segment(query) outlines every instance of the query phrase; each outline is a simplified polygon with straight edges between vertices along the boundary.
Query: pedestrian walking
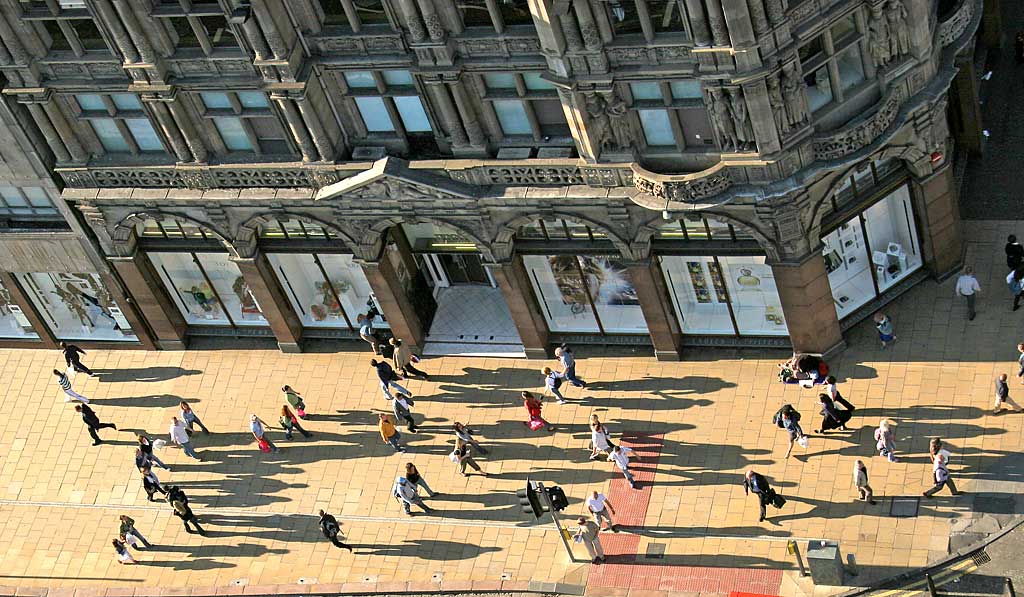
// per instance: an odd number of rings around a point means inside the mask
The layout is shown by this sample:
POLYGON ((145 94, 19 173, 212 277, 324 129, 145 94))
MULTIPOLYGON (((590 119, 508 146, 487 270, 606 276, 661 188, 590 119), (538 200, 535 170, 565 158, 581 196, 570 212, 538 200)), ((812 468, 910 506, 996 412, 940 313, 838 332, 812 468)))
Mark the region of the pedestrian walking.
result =
POLYGON ((585 547, 593 563, 597 564, 606 560, 600 540, 598 525, 584 517, 577 518, 578 528, 572 539, 577 543, 582 543, 585 547))
POLYGON ((263 452, 277 452, 280 450, 270 440, 266 435, 266 428, 270 427, 255 414, 252 414, 250 418, 250 430, 257 442, 258 448, 263 452))
POLYGON ((933 460, 933 478, 935 483, 932 488, 923 492, 922 495, 927 498, 930 498, 944 487, 948 487, 953 496, 958 496, 958 491, 948 471, 946 457, 941 454, 937 454, 933 460))
POLYGON ((53 369, 53 375, 57 377, 57 382, 61 388, 65 395, 65 402, 70 402, 73 400, 77 400, 84 404, 88 404, 89 400, 85 397, 72 390, 71 381, 67 374, 56 369, 53 369))
POLYGON ((96 413, 86 404, 79 404, 75 406, 75 411, 79 413, 83 421, 86 425, 89 433, 94 441, 93 445, 98 445, 104 443, 97 433, 99 429, 110 428, 117 429, 116 425, 112 423, 101 423, 96 413))
POLYGON ((401 372, 404 377, 409 377, 413 375, 421 377, 425 380, 429 380, 429 375, 415 367, 414 364, 420 361, 419 357, 413 354, 409 348, 404 345, 401 339, 392 337, 389 341, 394 350, 393 357, 394 369, 401 372))
POLYGON ((613 468, 618 467, 633 490, 638 488, 633 474, 629 467, 630 457, 634 457, 638 460, 641 460, 632 449, 619 445, 615 445, 609 455, 609 461, 613 463, 613 468))
POLYGON ((391 401, 393 412, 396 421, 403 420, 407 423, 407 430, 411 433, 417 433, 418 429, 412 416, 411 409, 414 403, 411 398, 407 398, 401 394, 397 394, 391 401))
POLYGON ((459 471, 464 477, 471 476, 466 471, 468 466, 484 476, 489 476, 487 472, 483 471, 476 461, 472 458, 472 449, 470 445, 457 440, 455 449, 450 455, 451 461, 458 465, 459 471))
POLYGON ((799 423, 802 415, 790 405, 786 403, 773 417, 773 422, 780 428, 786 430, 788 437, 788 447, 785 458, 789 459, 795 442, 799 444, 806 449, 807 439, 799 423))
POLYGON ((381 413, 379 415, 379 428, 381 437, 384 442, 389 444, 394 448, 396 452, 405 452, 407 449, 400 444, 401 435, 388 415, 381 413))
POLYGON ((152 470, 151 466, 147 464, 140 468, 140 472, 142 475, 142 479, 143 487, 148 497, 148 501, 154 501, 153 497, 158 492, 166 495, 167 491, 161 484, 160 481, 156 475, 152 470))
POLYGON ((1012 234, 1007 237, 1007 244, 1005 245, 1006 261, 1007 267, 1011 270, 1015 270, 1022 265, 1024 265, 1024 247, 1017 240, 1016 236, 1012 234))
POLYGON ((126 515, 120 515, 119 535, 126 538, 126 543, 128 537, 133 537, 140 541, 145 547, 150 548, 152 546, 144 536, 139 532, 135 526, 135 520, 126 515))
POLYGON ((881 456, 886 457, 891 462, 897 462, 898 460, 895 456, 895 441, 894 434, 891 428, 897 425, 895 422, 887 419, 882 419, 874 433, 874 438, 876 442, 876 446, 881 456))
POLYGON ((1007 275, 1006 281, 1009 289, 1014 298, 1012 311, 1019 310, 1021 297, 1024 292, 1024 266, 1019 266, 1007 275))
POLYGON ((565 377, 562 373, 554 371, 549 367, 545 367, 540 371, 544 377, 545 394, 549 392, 556 397, 558 404, 563 404, 567 401, 559 389, 563 384, 565 377))
POLYGON ((574 354, 570 347, 566 344, 562 344, 561 346, 556 348, 554 354, 559 360, 562 367, 561 372, 566 380, 570 382, 574 387, 585 388, 587 384, 585 381, 577 377, 575 369, 576 363, 574 354))
POLYGON ((891 319, 885 313, 879 312, 874 315, 874 320, 883 349, 887 349, 888 345, 895 342, 898 339, 894 332, 894 326, 891 319))
POLYGON ((608 529, 614 532, 618 532, 618 525, 614 523, 612 517, 615 513, 614 507, 604 494, 594 490, 586 500, 586 505, 594 520, 599 530, 603 520, 606 521, 608 529))
POLYGON ((136 464, 139 469, 146 464, 155 464, 161 468, 170 471, 170 469, 158 458, 154 452, 154 446, 151 440, 145 435, 139 434, 137 438, 139 446, 137 451, 141 454, 141 458, 137 458, 136 464))
POLYGON ((200 525, 198 518, 188 504, 187 498, 182 490, 174 486, 168 487, 167 500, 174 510, 174 515, 178 517, 182 520, 186 532, 191 533, 198 533, 202 535, 206 534, 204 530, 200 525), (193 531, 189 526, 189 522, 196 528, 193 531))
POLYGON ((406 479, 402 477, 397 477, 392 492, 394 497, 402 506, 406 515, 413 516, 411 506, 416 506, 420 508, 425 512, 432 512, 434 509, 426 505, 423 500, 418 494, 415 486, 406 479))
POLYGON ((81 355, 86 355, 85 351, 74 345, 70 345, 65 342, 61 342, 60 347, 63 353, 67 366, 76 372, 85 373, 92 377, 96 377, 95 373, 81 362, 81 355))
POLYGON ((209 431, 189 404, 184 400, 180 402, 180 419, 184 422, 187 434, 191 437, 194 431, 194 427, 198 425, 203 433, 209 434, 209 431))
POLYGON ((1018 363, 1018 371, 1017 375, 1020 380, 1020 384, 1024 386, 1024 343, 1019 343, 1017 347, 1019 354, 1017 361, 1018 363))
POLYGON ((826 377, 825 384, 825 391, 832 400, 840 404, 847 410, 851 412, 855 410, 855 407, 841 395, 838 389, 836 378, 830 375, 826 377))
POLYGON ((530 391, 523 391, 521 395, 524 401, 524 406, 528 413, 528 421, 524 422, 527 427, 534 431, 542 427, 546 427, 549 432, 554 431, 554 427, 545 420, 542 416, 542 407, 541 398, 535 397, 530 391))
POLYGON ((357 317, 357 324, 359 324, 359 334, 361 339, 370 345, 375 355, 380 355, 380 339, 373 325, 374 314, 369 313, 367 314, 359 314, 357 317))
POLYGON ((745 475, 743 484, 746 496, 753 492, 758 497, 759 503, 759 522, 765 521, 767 512, 767 505, 771 504, 780 509, 785 501, 770 485, 766 477, 752 470, 748 470, 745 475))
POLYGON ((293 431, 298 430, 304 437, 308 438, 312 436, 312 433, 308 432, 299 424, 298 419, 292 412, 287 405, 282 405, 281 409, 280 422, 285 432, 286 439, 291 440, 293 437, 293 431))
POLYGON ((873 490, 869 484, 868 477, 868 472, 865 464, 862 460, 858 459, 854 462, 853 479, 854 485, 858 492, 860 501, 865 501, 873 505, 877 503, 873 498, 873 490))
POLYGON ((601 423, 597 415, 593 414, 590 421, 592 453, 589 460, 596 460, 603 453, 606 457, 610 456, 611 451, 615 444, 611 441, 610 434, 606 426, 601 423))
POLYGON ((319 524, 322 534, 337 547, 347 549, 352 553, 353 547, 342 542, 338 538, 340 531, 340 526, 337 520, 334 516, 327 513, 321 509, 319 512, 319 524))
POLYGON ((975 307, 976 297, 981 291, 980 285, 974 275, 973 268, 970 266, 965 267, 964 272, 958 279, 955 286, 955 294, 965 298, 967 306, 968 320, 973 320, 976 315, 975 307))
POLYGON ((301 395, 289 385, 286 385, 281 388, 285 395, 286 402, 294 409, 299 419, 307 419, 306 406, 301 395))
POLYGON ((440 492, 436 492, 431 489, 414 464, 410 462, 406 464, 405 471, 405 477, 409 483, 416 487, 418 486, 423 488, 427 493, 429 498, 436 496, 440 492))
POLYGON ((184 422, 176 417, 172 417, 172 420, 169 426, 169 434, 171 442, 179 447, 184 451, 186 455, 196 460, 200 460, 199 455, 194 450, 191 444, 189 436, 184 422))
POLYGON ((479 432, 472 430, 460 422, 456 421, 453 425, 453 429, 455 433, 457 440, 470 445, 482 455, 488 454, 488 450, 481 445, 471 434, 479 432))
POLYGON ((837 408, 835 404, 828 394, 822 393, 818 395, 821 408, 822 421, 820 429, 815 430, 815 433, 823 434, 830 430, 838 429, 843 431, 847 431, 846 423, 851 419, 852 411, 837 408))
POLYGON ((1009 392, 1007 380, 1007 374, 1003 373, 995 380, 995 401, 993 414, 999 414, 1002 410, 1004 405, 1008 404, 1014 408, 1017 412, 1021 412, 1022 408, 1009 396, 1009 392))
POLYGON ((945 458, 947 463, 948 463, 952 454, 949 450, 945 448, 945 445, 941 438, 937 437, 931 440, 929 444, 929 456, 930 462, 934 463, 936 456, 941 455, 945 458))
POLYGON ((375 359, 371 359, 370 363, 376 370, 385 398, 390 400, 394 397, 390 390, 395 389, 399 393, 411 398, 413 394, 404 387, 397 383, 400 378, 388 362, 384 361, 378 361, 375 359))
POLYGON ((138 563, 131 554, 124 542, 116 538, 111 541, 118 560, 122 564, 136 564, 138 563))

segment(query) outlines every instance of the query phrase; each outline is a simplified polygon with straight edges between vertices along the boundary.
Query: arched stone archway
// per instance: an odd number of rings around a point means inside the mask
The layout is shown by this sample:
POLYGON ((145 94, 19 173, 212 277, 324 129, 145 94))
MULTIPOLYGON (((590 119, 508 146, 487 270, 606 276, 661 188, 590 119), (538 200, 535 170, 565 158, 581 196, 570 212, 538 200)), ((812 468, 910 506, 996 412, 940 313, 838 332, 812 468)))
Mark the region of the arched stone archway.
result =
POLYGON ((350 232, 341 229, 335 224, 307 214, 289 211, 276 211, 257 214, 244 221, 239 227, 233 243, 237 248, 240 256, 252 256, 255 252, 257 247, 260 228, 271 223, 294 219, 313 226, 321 227, 338 236, 339 240, 353 253, 358 255, 359 243, 350 232))
POLYGON ((173 219, 188 222, 211 233, 222 243, 231 256, 238 257, 239 253, 230 239, 230 234, 213 224, 192 217, 185 214, 160 210, 148 210, 128 215, 114 225, 111 237, 112 241, 112 247, 118 256, 129 256, 133 252, 136 241, 136 228, 149 220, 154 220, 158 222, 165 219, 173 219))
POLYGON ((494 248, 495 256, 501 261, 507 261, 512 255, 514 240, 516 234, 520 228, 541 219, 558 218, 589 226, 606 234, 611 242, 619 252, 622 257, 628 260, 642 259, 644 255, 638 253, 625 236, 604 224, 587 217, 571 212, 555 211, 543 214, 532 214, 519 216, 508 221, 499 228, 494 241, 494 248))
MULTIPOLYGON (((748 221, 741 218, 734 214, 711 211, 698 210, 691 213, 712 217, 742 229, 749 233, 770 258, 778 254, 778 248, 774 239, 766 234, 753 223, 753 217, 748 221)), ((653 217, 642 224, 633 240, 633 246, 644 247, 646 254, 650 254, 652 239, 660 227, 671 222, 679 222, 685 214, 678 214, 679 217, 669 220, 665 220, 660 215, 653 217)), ((752 210, 750 215, 754 215, 752 210)))
POLYGON ((395 226, 406 224, 430 223, 443 228, 448 228, 464 235, 474 243, 486 262, 496 263, 491 243, 487 241, 481 225, 477 230, 470 228, 466 223, 456 220, 450 220, 437 217, 416 215, 411 217, 401 216, 388 217, 377 220, 366 228, 365 232, 359 238, 357 244, 358 249, 357 254, 365 259, 372 260, 378 259, 383 252, 384 245, 383 240, 388 230, 395 226))

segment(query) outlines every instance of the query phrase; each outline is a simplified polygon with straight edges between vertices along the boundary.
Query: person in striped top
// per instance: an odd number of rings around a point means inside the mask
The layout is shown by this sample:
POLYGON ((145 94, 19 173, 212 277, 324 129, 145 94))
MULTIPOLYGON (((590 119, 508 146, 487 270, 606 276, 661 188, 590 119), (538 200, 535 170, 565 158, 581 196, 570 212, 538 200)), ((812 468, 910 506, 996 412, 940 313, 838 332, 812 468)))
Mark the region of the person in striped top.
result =
POLYGON ((54 368, 53 373, 57 378, 57 382, 65 394, 65 402, 69 402, 73 400, 78 400, 86 405, 90 401, 85 397, 72 390, 71 381, 65 373, 54 368))

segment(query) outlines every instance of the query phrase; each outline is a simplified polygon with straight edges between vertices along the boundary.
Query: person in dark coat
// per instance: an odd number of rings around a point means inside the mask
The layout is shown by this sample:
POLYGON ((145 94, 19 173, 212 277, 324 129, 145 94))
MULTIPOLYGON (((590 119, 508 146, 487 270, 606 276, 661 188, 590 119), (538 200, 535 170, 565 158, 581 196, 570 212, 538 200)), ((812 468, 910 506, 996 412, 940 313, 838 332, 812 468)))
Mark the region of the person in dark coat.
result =
POLYGON ((86 354, 85 351, 74 345, 70 345, 65 342, 61 342, 60 347, 68 367, 72 367, 74 371, 88 374, 90 376, 95 376, 95 373, 80 361, 80 355, 86 354))
POLYGON ((766 518, 766 506, 771 503, 775 493, 764 476, 752 470, 747 470, 743 483, 746 496, 753 492, 759 499, 760 517, 758 522, 763 522, 766 518))
POLYGON ((846 431, 846 424, 850 419, 852 415, 852 411, 838 408, 833 400, 826 394, 819 394, 819 401, 821 405, 822 422, 820 429, 815 430, 815 433, 823 433, 830 430, 839 429, 846 431))
POLYGON ((116 430, 116 425, 112 423, 101 423, 96 414, 87 404, 77 404, 75 409, 81 416, 88 429, 90 435, 94 441, 93 445, 98 445, 102 443, 101 439, 98 435, 97 430, 105 428, 112 428, 116 430))
POLYGON ((206 534, 204 529, 200 525, 198 519, 188 504, 188 500, 183 490, 176 486, 169 486, 167 489, 167 500, 174 510, 174 515, 183 520, 185 530, 189 533, 198 533, 202 535, 206 534), (193 531, 189 526, 190 521, 196 527, 193 531))
POLYGON ((327 513, 323 510, 319 511, 320 518, 319 523, 322 534, 328 539, 337 547, 348 549, 350 552, 354 550, 351 546, 341 542, 338 538, 340 531, 340 527, 336 519, 333 515, 327 513))

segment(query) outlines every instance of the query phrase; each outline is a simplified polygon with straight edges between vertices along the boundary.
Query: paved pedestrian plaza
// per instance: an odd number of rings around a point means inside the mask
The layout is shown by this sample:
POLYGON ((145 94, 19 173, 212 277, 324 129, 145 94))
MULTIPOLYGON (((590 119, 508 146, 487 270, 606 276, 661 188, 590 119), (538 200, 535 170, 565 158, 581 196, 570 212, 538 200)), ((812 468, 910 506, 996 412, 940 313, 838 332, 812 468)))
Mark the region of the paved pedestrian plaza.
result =
POLYGON ((968 223, 969 261, 975 264, 983 289, 977 320, 967 323, 963 304, 953 297, 953 280, 924 282, 885 309, 894 319, 899 342, 883 352, 868 321, 848 333, 848 348, 831 362, 843 395, 858 407, 848 431, 813 437, 786 460, 786 436, 770 419, 784 402, 801 410, 806 432, 818 427, 817 391, 777 383, 776 366, 785 353, 692 351, 685 362, 662 363, 645 354, 629 355, 577 346, 578 373, 591 383, 586 390, 567 387, 568 405, 545 401, 544 416, 557 427, 554 433, 528 431, 519 391, 540 389, 542 362, 491 358, 427 358, 421 364, 432 380, 410 382, 420 434, 402 433, 409 452, 397 455, 378 435, 375 413, 388 410, 363 344, 348 343, 336 351, 286 355, 270 349, 212 349, 181 352, 91 351, 83 359, 99 377, 77 376, 74 388, 89 398, 101 419, 119 426, 99 433, 108 443, 94 448, 82 422, 64 400, 50 370, 64 367, 59 351, 0 350, 4 386, 0 428, 0 586, 112 588, 111 594, 153 592, 244 592, 525 588, 532 582, 584 586, 594 594, 633 591, 798 593, 809 585, 795 579, 786 540, 832 539, 856 559, 862 581, 920 566, 946 554, 951 535, 973 517, 978 498, 1013 498, 1019 491, 1024 414, 991 415, 994 376, 1011 373, 1011 395, 1024 398, 1015 376, 1015 345, 1024 332, 1024 310, 1011 314, 1002 254, 1007 225, 968 223), (624 529, 620 534, 601 533, 609 563, 591 567, 581 544, 572 563, 552 525, 522 515, 515 493, 529 478, 562 487, 571 500, 565 517, 582 514, 584 496, 595 488, 610 496, 624 529), (193 437, 201 462, 169 447, 157 453, 173 470, 155 470, 163 483, 181 485, 209 535, 188 535, 165 502, 148 502, 133 462, 134 431, 165 438, 180 399, 187 399, 213 433, 193 437), (252 412, 276 428, 284 384, 290 384, 305 396, 312 438, 287 441, 277 429, 269 432, 280 453, 260 453, 247 429, 252 412), (644 457, 636 466, 640 488, 632 491, 609 463, 590 461, 588 419, 596 412, 615 438, 644 457), (391 496, 392 482, 413 461, 439 496, 428 501, 438 512, 407 517, 391 496), (460 476, 450 460, 453 421, 468 422, 491 452, 476 459, 491 476, 460 476), (928 441, 942 436, 953 452, 951 472, 964 496, 916 501, 931 482, 928 441), (111 546, 120 514, 129 514, 155 547, 137 552, 138 567, 118 564, 111 546), (790 501, 759 525, 756 497, 743 495, 742 473, 753 466, 790 501), (883 416, 897 421, 897 464, 877 457, 871 432, 883 416), (355 553, 333 547, 317 529, 318 509, 336 514, 355 553), (856 502, 851 469, 856 458, 865 458, 879 505, 856 502), (893 496, 910 498, 894 509, 893 496))

